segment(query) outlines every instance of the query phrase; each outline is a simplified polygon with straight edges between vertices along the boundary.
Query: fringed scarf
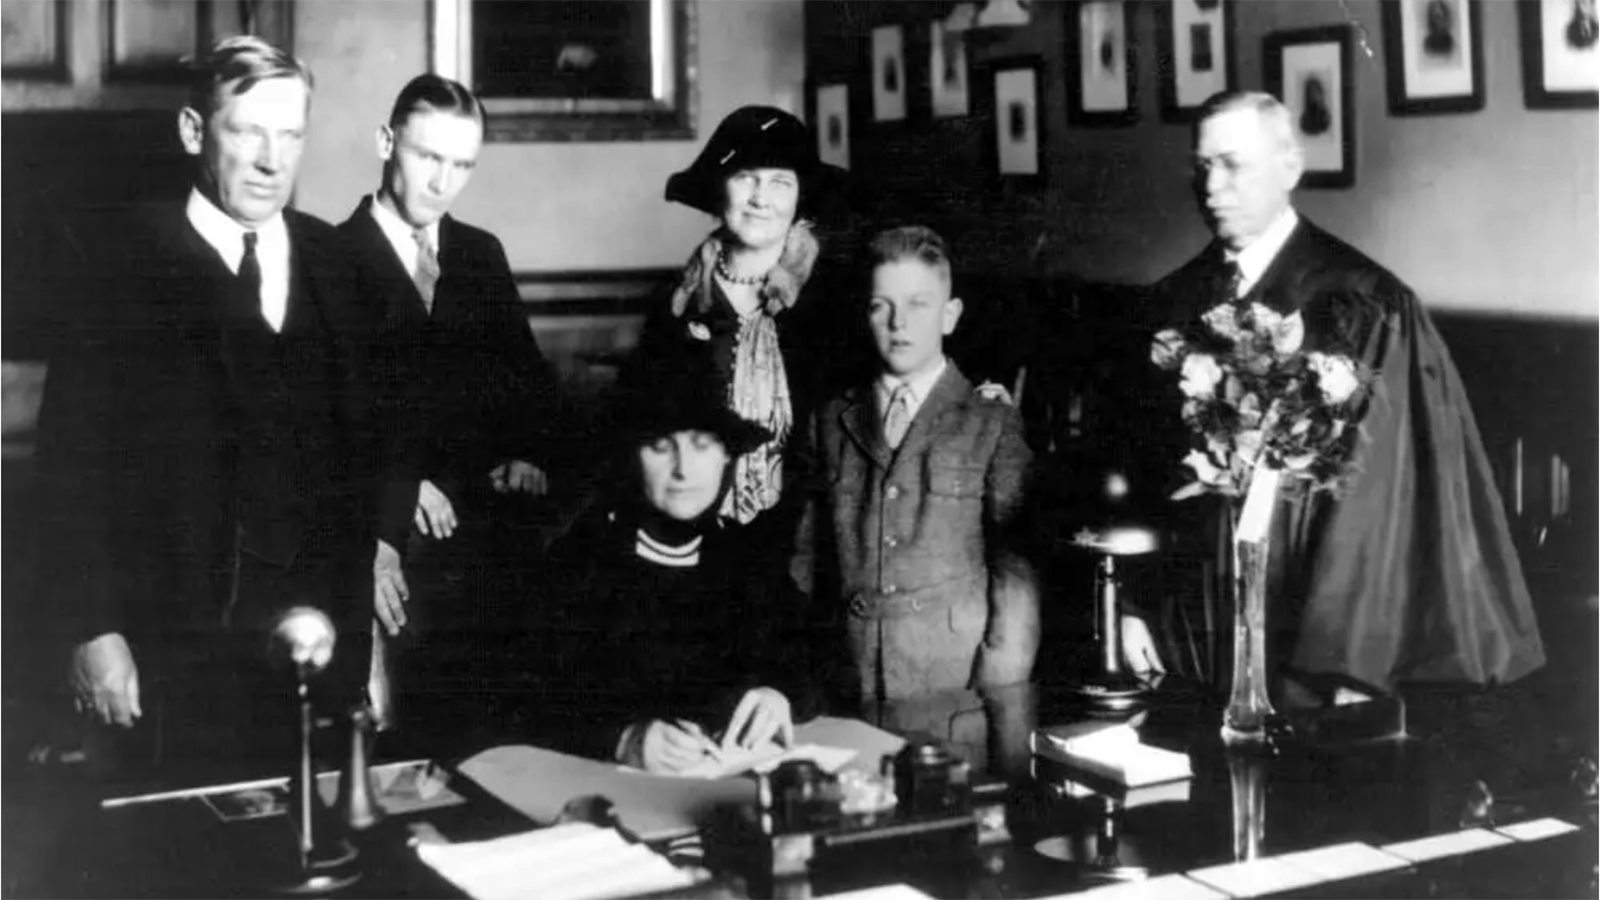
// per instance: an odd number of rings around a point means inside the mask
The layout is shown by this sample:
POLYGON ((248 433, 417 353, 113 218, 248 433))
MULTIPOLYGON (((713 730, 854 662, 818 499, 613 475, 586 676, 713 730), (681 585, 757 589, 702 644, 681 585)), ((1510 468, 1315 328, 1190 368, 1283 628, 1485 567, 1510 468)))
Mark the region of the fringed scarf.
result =
MULTIPOLYGON (((771 431, 773 439, 740 457, 735 463, 732 488, 723 501, 722 514, 744 524, 778 503, 782 488, 783 451, 793 427, 791 396, 779 343, 775 315, 794 305, 814 266, 820 249, 808 222, 798 221, 791 226, 779 261, 765 276, 758 293, 761 301, 756 311, 740 317, 728 398, 729 409, 771 431)), ((724 245, 720 230, 707 237, 691 256, 672 298, 672 313, 681 320, 690 309, 701 314, 709 310, 714 299, 712 279, 724 245)))

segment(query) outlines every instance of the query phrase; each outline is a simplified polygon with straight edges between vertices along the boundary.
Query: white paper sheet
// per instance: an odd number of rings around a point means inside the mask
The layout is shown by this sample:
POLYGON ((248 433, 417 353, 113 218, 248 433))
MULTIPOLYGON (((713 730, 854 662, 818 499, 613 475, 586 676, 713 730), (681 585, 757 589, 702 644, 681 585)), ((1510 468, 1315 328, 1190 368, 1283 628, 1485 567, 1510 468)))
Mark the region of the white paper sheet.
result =
POLYGON ((1479 851, 1513 843, 1511 838, 1481 829, 1468 829, 1460 831, 1386 845, 1379 849, 1412 862, 1421 862, 1479 851))
POLYGON ((814 744, 800 744, 788 749, 773 743, 747 750, 740 749, 724 752, 720 759, 710 759, 681 773, 683 777, 709 779, 725 778, 751 771, 769 773, 785 762, 796 760, 810 760, 827 773, 835 773, 857 755, 857 751, 847 747, 831 747, 814 744))
POLYGON ((1535 841, 1557 836, 1579 830, 1577 825, 1556 818, 1544 818, 1513 824, 1496 829, 1498 834, 1520 841, 1535 841))
POLYGON ((1287 892, 1318 883, 1324 880, 1320 875, 1289 864, 1276 856, 1198 869, 1185 873, 1191 878, 1218 889, 1234 897, 1254 897, 1287 892))
POLYGON ((418 857, 475 900, 515 900, 538 897, 547 900, 593 900, 684 889, 709 879, 709 873, 699 869, 679 869, 646 846, 628 843, 616 832, 580 822, 485 841, 455 844, 418 844, 418 857))
POLYGON ((1406 860, 1361 842, 1349 842, 1278 856, 1280 860, 1318 875, 1324 880, 1333 881, 1356 878, 1378 873, 1406 868, 1411 864, 1406 860))
POLYGON ((1043 900, 1146 900, 1227 900, 1227 895, 1213 888, 1182 875, 1172 874, 1140 881, 1102 886, 1079 892, 1051 897, 1043 900))

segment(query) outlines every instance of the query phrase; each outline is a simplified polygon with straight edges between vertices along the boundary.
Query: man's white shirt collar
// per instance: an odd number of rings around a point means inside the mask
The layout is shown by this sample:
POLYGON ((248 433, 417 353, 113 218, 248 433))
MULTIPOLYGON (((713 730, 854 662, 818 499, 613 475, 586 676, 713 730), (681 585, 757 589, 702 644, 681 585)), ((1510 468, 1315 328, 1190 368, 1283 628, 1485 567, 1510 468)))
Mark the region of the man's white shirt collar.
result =
POLYGON ((887 412, 888 403, 897 387, 903 384, 909 388, 907 400, 907 405, 910 419, 914 419, 923 404, 948 366, 947 357, 941 357, 937 365, 927 372, 905 379, 886 373, 881 375, 877 386, 880 410, 887 412))
POLYGON ((260 307, 262 316, 275 331, 281 331, 286 316, 289 290, 290 249, 285 220, 281 211, 256 229, 248 229, 227 215, 197 189, 191 189, 186 206, 186 218, 204 240, 216 250, 229 270, 237 276, 244 251, 244 233, 253 230, 257 235, 256 256, 261 275, 260 307))
POLYGON ((1237 263, 1241 277, 1239 296, 1245 296, 1257 283, 1288 240, 1298 222, 1298 215, 1292 207, 1287 207, 1257 239, 1241 251, 1225 251, 1226 258, 1237 263))
MULTIPOLYGON (((417 244, 413 236, 415 229, 397 214, 380 201, 378 194, 374 193, 371 197, 370 207, 374 219, 410 275, 415 279, 420 263, 417 244)), ((423 228, 435 253, 439 252, 439 220, 423 228)))

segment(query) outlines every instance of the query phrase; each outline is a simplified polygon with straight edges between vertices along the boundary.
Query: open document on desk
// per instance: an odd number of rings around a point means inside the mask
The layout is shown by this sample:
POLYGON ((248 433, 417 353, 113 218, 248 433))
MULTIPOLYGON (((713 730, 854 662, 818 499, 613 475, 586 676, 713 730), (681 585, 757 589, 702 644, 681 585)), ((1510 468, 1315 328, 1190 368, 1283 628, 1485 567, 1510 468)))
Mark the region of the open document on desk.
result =
POLYGON ((710 880, 710 873, 698 868, 678 868, 647 846, 626 841, 616 830, 585 823, 571 823, 490 840, 458 844, 424 843, 417 846, 418 857, 474 900, 512 900, 535 897, 545 900, 600 900, 681 890, 710 880))
MULTIPOLYGON (((570 800, 595 794, 611 800, 622 827, 646 841, 664 840, 698 830, 717 809, 756 801, 756 783, 749 778, 705 777, 662 776, 529 746, 494 747, 467 759, 457 771, 512 808, 541 824, 555 821, 570 800)), ((796 728, 796 750, 809 746, 831 765, 878 770, 883 755, 898 752, 904 740, 858 720, 822 717, 796 728), (846 752, 849 760, 840 762, 846 752)), ((753 753, 720 774, 737 774, 763 762, 776 765, 773 757, 756 761, 753 753)))

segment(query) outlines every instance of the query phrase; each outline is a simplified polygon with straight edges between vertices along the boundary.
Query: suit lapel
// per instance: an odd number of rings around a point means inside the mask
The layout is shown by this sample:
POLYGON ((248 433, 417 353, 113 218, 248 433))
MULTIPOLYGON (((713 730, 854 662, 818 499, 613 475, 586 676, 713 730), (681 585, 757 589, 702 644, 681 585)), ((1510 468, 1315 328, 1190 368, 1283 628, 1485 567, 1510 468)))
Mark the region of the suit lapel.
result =
POLYGON ((872 390, 868 388, 858 388, 853 391, 850 401, 840 411, 840 424, 842 429, 879 468, 887 470, 893 461, 893 454, 884 442, 872 390))
POLYGON ((918 410, 902 443, 895 455, 895 459, 915 459, 936 433, 939 423, 946 414, 963 406, 971 395, 971 385, 952 361, 937 380, 933 389, 918 410))
MULTIPOLYGON (((377 275, 382 278, 387 288, 386 295, 397 299, 395 312, 406 317, 429 318, 428 310, 404 260, 399 257, 395 248, 374 218, 372 208, 373 198, 369 195, 364 197, 352 218, 355 228, 354 236, 357 242, 370 251, 369 255, 378 266, 377 275)), ((441 244, 444 227, 441 223, 441 244)))
POLYGON ((1309 297, 1298 288, 1305 275, 1306 250, 1314 240, 1315 227, 1302 216, 1296 223, 1294 229, 1258 281, 1241 301, 1249 303, 1258 302, 1286 315, 1300 310, 1309 297))

